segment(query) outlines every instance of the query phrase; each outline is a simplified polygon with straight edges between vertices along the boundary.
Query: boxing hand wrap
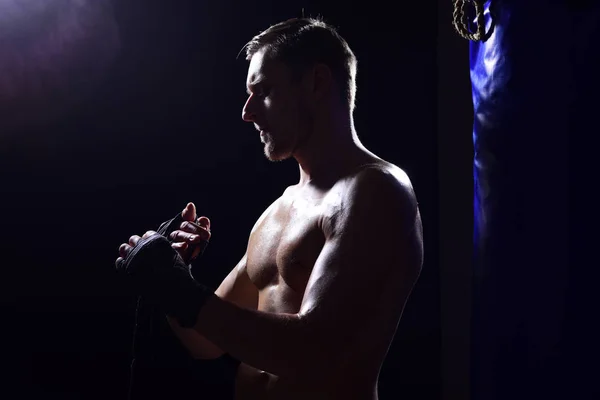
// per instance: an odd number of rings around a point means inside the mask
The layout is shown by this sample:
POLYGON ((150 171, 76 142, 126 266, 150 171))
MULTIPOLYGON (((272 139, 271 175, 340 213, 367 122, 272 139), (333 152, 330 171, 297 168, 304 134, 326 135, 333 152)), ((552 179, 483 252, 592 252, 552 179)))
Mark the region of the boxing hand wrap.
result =
POLYGON ((161 306, 166 314, 176 319, 183 328, 190 328, 195 325, 198 313, 208 298, 214 293, 208 288, 196 281, 191 274, 190 268, 172 247, 168 239, 161 235, 155 234, 139 241, 126 257, 117 263, 117 270, 126 275, 139 295, 147 297, 161 306))
MULTIPOLYGON (((171 242, 173 241, 169 239, 169 235, 176 230, 179 230, 182 223, 185 221, 179 212, 175 217, 170 220, 164 222, 158 227, 157 233, 167 238, 171 242)), ((192 263, 197 259, 203 255, 203 253, 209 242, 208 240, 202 242, 191 245, 189 251, 191 255, 195 250, 195 248, 200 248, 200 251, 198 255, 190 260, 189 262, 192 263)))

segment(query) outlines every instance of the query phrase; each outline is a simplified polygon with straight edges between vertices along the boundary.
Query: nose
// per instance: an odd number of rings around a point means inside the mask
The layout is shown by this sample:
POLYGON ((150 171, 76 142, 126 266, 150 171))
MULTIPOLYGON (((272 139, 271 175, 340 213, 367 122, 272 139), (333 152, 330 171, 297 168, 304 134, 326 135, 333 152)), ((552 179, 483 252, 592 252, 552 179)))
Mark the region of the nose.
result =
POLYGON ((251 95, 246 102, 242 110, 242 120, 246 122, 253 122, 256 120, 256 116, 255 112, 253 108, 253 101, 252 103, 253 96, 251 95))

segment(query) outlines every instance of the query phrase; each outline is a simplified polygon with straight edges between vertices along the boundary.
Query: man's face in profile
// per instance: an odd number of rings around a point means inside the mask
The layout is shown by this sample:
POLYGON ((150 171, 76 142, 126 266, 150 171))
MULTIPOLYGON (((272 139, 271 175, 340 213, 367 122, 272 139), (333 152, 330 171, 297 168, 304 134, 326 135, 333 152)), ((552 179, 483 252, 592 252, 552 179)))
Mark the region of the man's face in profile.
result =
POLYGON ((309 116, 302 112, 303 96, 300 83, 294 82, 289 67, 280 62, 271 59, 265 55, 265 51, 261 50, 254 55, 250 61, 246 84, 249 97, 243 109, 242 119, 247 122, 252 122, 260 133, 260 139, 264 144, 265 156, 272 161, 280 161, 291 157, 304 133, 309 116))

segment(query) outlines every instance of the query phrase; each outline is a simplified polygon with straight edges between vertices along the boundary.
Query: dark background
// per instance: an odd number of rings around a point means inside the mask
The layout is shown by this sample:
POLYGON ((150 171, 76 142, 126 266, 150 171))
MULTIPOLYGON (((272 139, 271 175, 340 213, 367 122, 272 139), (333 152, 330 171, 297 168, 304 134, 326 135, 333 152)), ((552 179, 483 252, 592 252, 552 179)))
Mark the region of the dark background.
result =
MULTIPOLYGON (((358 57, 358 88, 355 121, 359 137, 370 150, 403 168, 412 179, 420 203, 425 235, 425 263, 421 277, 411 297, 380 377, 380 399, 439 399, 442 391, 442 350, 439 251, 439 124, 438 93, 462 82, 462 92, 444 94, 449 102, 445 117, 461 115, 467 130, 448 132, 461 140, 446 140, 446 145, 469 145, 468 43, 460 40, 462 53, 445 57, 454 60, 456 72, 446 88, 439 88, 438 10, 435 2, 337 4, 305 1, 274 2, 113 0, 112 13, 118 29, 119 46, 102 74, 86 81, 84 72, 57 72, 82 77, 82 86, 69 92, 63 106, 53 97, 54 92, 41 88, 33 97, 42 107, 28 109, 24 103, 20 120, 5 101, 1 152, 3 273, 2 292, 4 379, 22 393, 43 395, 47 399, 124 399, 126 394, 135 302, 116 276, 113 268, 118 246, 133 234, 141 234, 175 215, 191 200, 211 219, 213 237, 197 276, 215 288, 244 253, 249 231, 263 210, 299 177, 296 161, 267 162, 254 127, 241 121, 247 62, 236 54, 254 34, 283 19, 302 15, 319 16, 338 27, 358 57)), ((442 15, 445 35, 451 35, 449 5, 442 15)), ((451 187, 470 199, 469 180, 463 188, 451 187)), ((96 56, 93 48, 86 48, 87 63, 96 56)), ((98 62, 111 58, 98 52, 98 62)))

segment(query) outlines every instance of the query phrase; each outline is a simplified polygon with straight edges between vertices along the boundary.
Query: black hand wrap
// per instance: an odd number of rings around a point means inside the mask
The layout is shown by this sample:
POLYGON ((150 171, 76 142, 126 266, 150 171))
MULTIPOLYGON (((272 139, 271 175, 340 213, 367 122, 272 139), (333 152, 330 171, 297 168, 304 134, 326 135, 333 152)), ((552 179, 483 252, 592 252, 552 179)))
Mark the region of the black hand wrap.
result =
MULTIPOLYGON (((126 257, 117 264, 117 269, 126 275, 139 295, 146 297, 160 305, 166 314, 177 319, 182 327, 190 328, 194 326, 199 312, 207 299, 213 295, 212 291, 195 280, 191 274, 190 268, 171 246, 171 242, 164 236, 159 233, 139 241, 126 257)), ((178 229, 180 224, 175 217, 174 219, 162 224, 159 231, 167 236, 172 231, 178 229)))
MULTIPOLYGON (((167 238, 171 242, 173 241, 169 239, 169 235, 176 230, 179 230, 181 225, 184 220, 179 212, 175 217, 167 221, 162 223, 158 228, 157 233, 167 238)), ((192 262, 196 259, 200 257, 203 253, 206 247, 209 243, 209 241, 203 241, 199 243, 193 244, 189 250, 191 255, 195 250, 195 248, 200 248, 199 254, 194 258, 189 261, 192 262)))

